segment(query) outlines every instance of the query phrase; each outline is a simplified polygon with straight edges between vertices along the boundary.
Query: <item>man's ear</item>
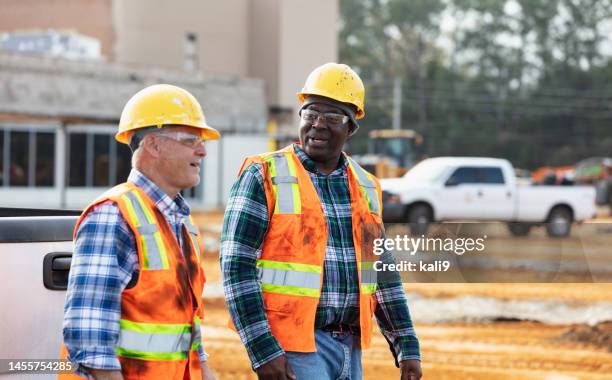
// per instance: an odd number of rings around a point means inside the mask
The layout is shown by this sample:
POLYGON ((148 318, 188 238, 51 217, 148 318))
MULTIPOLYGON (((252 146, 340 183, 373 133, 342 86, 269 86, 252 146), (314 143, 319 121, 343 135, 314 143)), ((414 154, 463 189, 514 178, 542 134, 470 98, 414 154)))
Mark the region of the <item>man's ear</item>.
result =
POLYGON ((157 158, 161 156, 162 152, 161 139, 159 139, 153 134, 149 134, 144 137, 142 144, 142 148, 145 149, 148 154, 153 157, 157 158))

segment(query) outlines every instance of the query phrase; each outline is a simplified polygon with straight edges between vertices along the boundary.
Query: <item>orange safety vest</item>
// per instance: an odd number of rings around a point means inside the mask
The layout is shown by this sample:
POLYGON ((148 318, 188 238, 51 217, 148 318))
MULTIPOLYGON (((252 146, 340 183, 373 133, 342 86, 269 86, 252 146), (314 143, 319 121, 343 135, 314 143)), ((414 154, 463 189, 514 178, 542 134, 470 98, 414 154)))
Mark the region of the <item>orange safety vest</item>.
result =
MULTIPOLYGON (((123 217, 134 234, 137 246, 140 271, 138 281, 134 287, 123 291, 121 301, 120 333, 116 348, 117 356, 121 364, 124 379, 155 379, 166 380, 201 379, 201 368, 198 350, 201 343, 200 322, 203 317, 203 310, 201 297, 205 281, 201 258, 201 245, 198 231, 190 217, 184 224, 183 236, 188 235, 183 244, 189 248, 183 253, 171 228, 163 215, 142 189, 129 182, 113 187, 87 207, 76 224, 75 233, 83 219, 93 207, 109 200, 117 204, 123 217)), ((59 380, 82 379, 75 375, 59 375, 59 380)), ((67 357, 66 347, 62 345, 62 359, 67 357)))
MULTIPOLYGON (((260 163, 263 169, 264 185, 269 215, 269 227, 262 246, 262 252, 256 264, 267 318, 273 335, 285 351, 304 352, 316 352, 314 333, 315 317, 323 282, 323 269, 327 243, 327 224, 316 189, 294 150, 292 145, 279 151, 249 157, 244 161, 240 172, 253 163, 260 163)), ((351 203, 353 240, 358 268, 361 342, 363 348, 369 347, 371 339, 372 318, 375 307, 376 274, 372 266, 377 259, 373 254, 373 239, 381 237, 383 227, 381 216, 381 190, 377 179, 358 165, 352 158, 345 156, 349 162, 348 181, 351 203)))

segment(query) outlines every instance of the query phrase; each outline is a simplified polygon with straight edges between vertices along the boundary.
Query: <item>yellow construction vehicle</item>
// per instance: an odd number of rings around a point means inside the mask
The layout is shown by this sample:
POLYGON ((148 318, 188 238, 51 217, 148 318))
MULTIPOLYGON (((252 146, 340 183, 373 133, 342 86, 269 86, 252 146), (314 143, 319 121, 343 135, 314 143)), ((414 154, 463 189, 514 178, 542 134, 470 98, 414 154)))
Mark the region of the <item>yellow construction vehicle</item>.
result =
POLYGON ((359 164, 379 178, 389 178, 398 177, 402 175, 418 161, 417 148, 422 143, 423 139, 421 135, 413 130, 405 129, 380 129, 369 132, 368 150, 368 154, 355 157, 359 164))

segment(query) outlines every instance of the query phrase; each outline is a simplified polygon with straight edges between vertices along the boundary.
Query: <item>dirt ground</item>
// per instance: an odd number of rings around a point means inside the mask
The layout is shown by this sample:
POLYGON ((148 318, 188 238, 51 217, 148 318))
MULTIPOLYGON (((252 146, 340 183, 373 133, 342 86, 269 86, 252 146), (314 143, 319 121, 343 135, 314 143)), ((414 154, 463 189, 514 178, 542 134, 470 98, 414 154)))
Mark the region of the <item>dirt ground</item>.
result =
MULTIPOLYGON (((454 379, 524 379, 561 380, 578 379, 585 380, 612 379, 612 321, 589 325, 583 324, 557 325, 501 318, 496 321, 472 323, 457 322, 449 323, 414 323, 421 343, 423 360, 424 379, 441 380, 454 379)), ((430 284, 406 284, 406 291, 430 299, 451 299, 467 296, 489 297, 501 300, 561 300, 569 305, 584 305, 607 302, 612 304, 612 283, 584 284, 430 284)), ((223 299, 215 291, 216 297, 205 297, 205 309, 206 315, 203 325, 204 344, 210 355, 210 364, 221 379, 256 379, 245 351, 237 335, 227 327, 228 313, 223 299)), ((386 342, 376 328, 372 347, 363 353, 364 379, 399 379, 399 370, 395 368, 386 342)), ((208 238, 217 239, 220 228, 221 212, 197 216, 197 221, 208 238)), ((220 274, 217 252, 206 252, 207 280, 211 287, 220 288, 220 274)))

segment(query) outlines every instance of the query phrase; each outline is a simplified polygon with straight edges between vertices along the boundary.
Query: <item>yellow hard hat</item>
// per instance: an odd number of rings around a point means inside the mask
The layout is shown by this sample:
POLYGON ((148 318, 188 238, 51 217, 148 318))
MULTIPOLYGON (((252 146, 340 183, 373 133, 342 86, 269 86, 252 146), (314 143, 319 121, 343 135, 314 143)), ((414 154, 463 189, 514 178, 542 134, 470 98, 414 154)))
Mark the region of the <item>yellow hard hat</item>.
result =
POLYGON ((116 140, 128 145, 132 134, 137 129, 155 126, 159 128, 165 125, 182 125, 201 129, 202 140, 220 139, 220 133, 215 129, 207 125, 203 111, 197 99, 187 91, 179 87, 166 84, 157 84, 145 88, 136 93, 126 104, 121 115, 118 132, 115 136, 116 140))
POLYGON ((357 109, 356 119, 360 119, 364 117, 365 113, 364 106, 365 91, 363 83, 359 76, 347 65, 335 63, 327 63, 313 70, 307 78, 303 88, 298 94, 298 100, 303 103, 306 96, 311 95, 323 96, 337 101, 354 105, 357 109))

